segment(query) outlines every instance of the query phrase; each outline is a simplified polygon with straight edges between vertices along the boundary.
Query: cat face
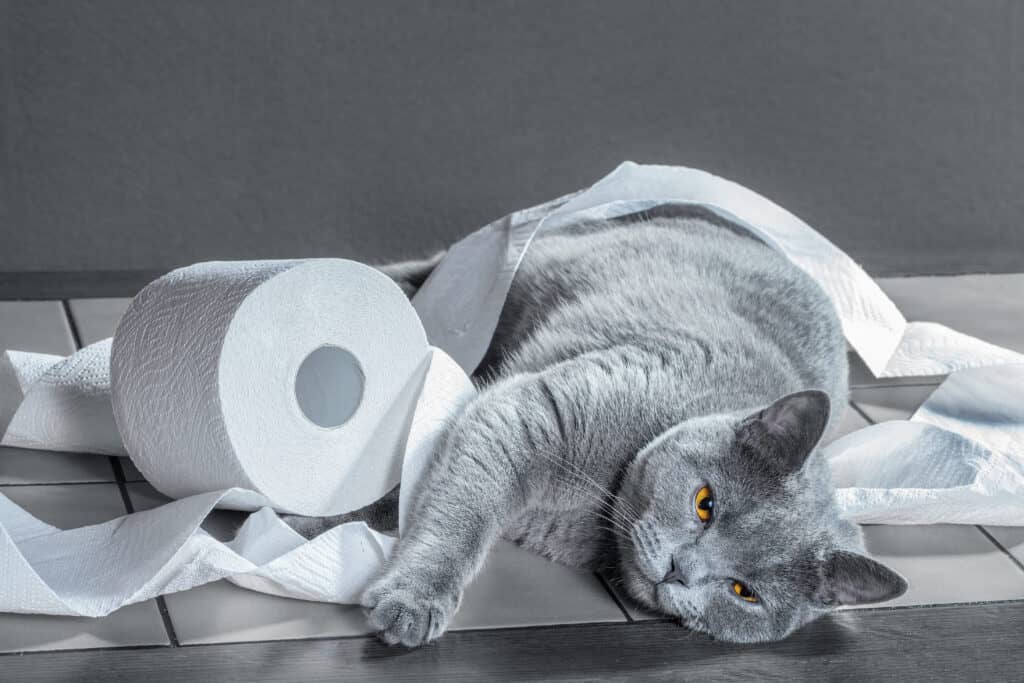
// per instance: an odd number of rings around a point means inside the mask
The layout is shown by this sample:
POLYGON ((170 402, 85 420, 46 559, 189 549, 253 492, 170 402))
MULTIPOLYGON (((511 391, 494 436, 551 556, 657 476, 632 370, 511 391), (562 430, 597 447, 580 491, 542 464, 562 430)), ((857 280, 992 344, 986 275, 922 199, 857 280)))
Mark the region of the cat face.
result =
POLYGON ((625 476, 617 511, 635 520, 629 532, 618 535, 622 578, 629 593, 643 605, 680 618, 686 626, 724 640, 746 643, 779 639, 835 606, 888 600, 905 592, 906 582, 891 570, 861 554, 862 542, 858 526, 840 518, 834 502, 825 462, 813 451, 828 422, 829 402, 824 392, 810 391, 789 395, 749 417, 723 415, 686 421, 658 437, 637 456, 625 476))

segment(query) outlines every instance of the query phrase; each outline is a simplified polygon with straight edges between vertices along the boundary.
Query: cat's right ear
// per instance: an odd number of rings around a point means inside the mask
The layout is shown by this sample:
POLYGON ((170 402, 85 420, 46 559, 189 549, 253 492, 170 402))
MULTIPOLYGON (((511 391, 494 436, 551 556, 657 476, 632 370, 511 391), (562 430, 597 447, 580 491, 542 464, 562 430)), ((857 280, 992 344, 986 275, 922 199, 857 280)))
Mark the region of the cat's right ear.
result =
POLYGON ((843 605, 856 605, 888 601, 901 595, 907 590, 908 584, 903 577, 880 563, 860 554, 846 551, 834 551, 824 562, 821 569, 821 584, 819 590, 820 599, 826 605, 832 606, 843 605))
POLYGON ((786 471, 792 472, 800 469, 821 438, 827 426, 830 413, 830 401, 828 395, 818 390, 807 390, 784 396, 762 410, 748 417, 741 425, 741 435, 757 452, 766 454, 786 471))

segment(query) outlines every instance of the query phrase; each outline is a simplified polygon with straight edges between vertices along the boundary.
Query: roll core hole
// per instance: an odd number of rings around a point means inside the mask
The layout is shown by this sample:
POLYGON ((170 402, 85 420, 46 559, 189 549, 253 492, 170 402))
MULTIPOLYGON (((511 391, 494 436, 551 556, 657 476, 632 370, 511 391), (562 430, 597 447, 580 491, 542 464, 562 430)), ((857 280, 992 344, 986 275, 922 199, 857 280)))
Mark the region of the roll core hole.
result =
POLYGON ((295 381, 295 390, 298 406, 307 419, 316 425, 325 428, 339 427, 351 418, 358 408, 363 395, 365 376, 357 358, 349 351, 333 345, 325 345, 316 349, 305 358, 299 367, 295 381))

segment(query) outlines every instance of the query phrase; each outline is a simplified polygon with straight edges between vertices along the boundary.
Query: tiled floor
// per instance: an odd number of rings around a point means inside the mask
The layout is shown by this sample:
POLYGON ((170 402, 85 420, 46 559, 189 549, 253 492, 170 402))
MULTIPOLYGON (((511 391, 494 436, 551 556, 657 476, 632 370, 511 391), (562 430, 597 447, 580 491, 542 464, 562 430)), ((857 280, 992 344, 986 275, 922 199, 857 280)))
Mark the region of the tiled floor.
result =
MULTIPOLYGON (((0 613, 0 652, 93 648, 140 645, 169 645, 169 640, 156 601, 152 600, 126 607, 104 618, 95 619, 0 613)), ((41 520, 55 526, 69 528, 104 522, 126 513, 119 487, 114 483, 88 483, 84 484, 54 484, 0 487, 0 492, 41 520)))
MULTIPOLYGON (((222 581, 123 609, 101 620, 0 614, 0 652, 141 646, 187 645, 365 635, 365 620, 357 608, 289 600, 247 591, 222 581)), ((865 526, 868 551, 906 575, 912 588, 894 606, 1024 600, 1024 528, 865 526)), ((469 588, 452 628, 472 629, 655 619, 612 593, 597 577, 558 566, 505 543, 492 554, 478 580, 469 588)), ((0 491, 44 520, 64 528, 99 522, 124 514, 128 506, 137 511, 158 505, 167 499, 150 487, 129 461, 81 454, 59 454, 0 448, 0 491)), ((879 281, 909 319, 934 320, 1024 352, 1024 275, 886 279, 879 281)), ((111 335, 128 303, 126 299, 88 299, 65 302, 0 302, 0 350, 11 348, 62 354, 111 335)), ((876 421, 907 418, 941 381, 941 377, 878 381, 857 361, 851 369, 851 408, 832 439, 876 421)), ((239 513, 215 512, 205 527, 216 536, 229 536, 242 518, 239 513)))

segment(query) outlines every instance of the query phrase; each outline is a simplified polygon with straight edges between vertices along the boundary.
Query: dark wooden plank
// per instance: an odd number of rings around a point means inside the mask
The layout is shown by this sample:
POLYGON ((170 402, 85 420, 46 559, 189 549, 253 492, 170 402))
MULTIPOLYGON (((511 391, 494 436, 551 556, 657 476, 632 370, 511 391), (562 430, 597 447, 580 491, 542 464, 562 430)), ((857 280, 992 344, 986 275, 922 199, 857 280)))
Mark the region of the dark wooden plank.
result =
POLYGON ((115 271, 4 272, 0 272, 0 300, 42 300, 105 297, 131 297, 151 281, 164 274, 162 270, 123 270, 115 271))
POLYGON ((412 651, 384 647, 372 638, 283 641, 210 646, 31 654, 0 657, 0 679, 22 681, 55 680, 148 681, 216 680, 221 681, 414 681, 438 679, 449 681, 511 680, 789 680, 876 681, 959 680, 1007 681, 1024 679, 1024 602, 854 611, 834 614, 780 643, 742 646, 717 642, 689 633, 665 621, 455 632, 429 647, 412 651))

